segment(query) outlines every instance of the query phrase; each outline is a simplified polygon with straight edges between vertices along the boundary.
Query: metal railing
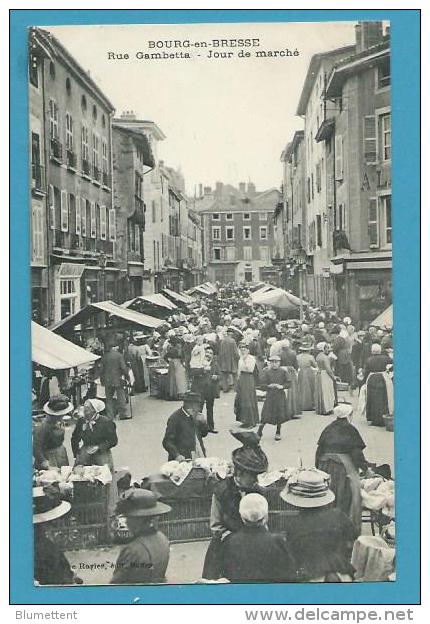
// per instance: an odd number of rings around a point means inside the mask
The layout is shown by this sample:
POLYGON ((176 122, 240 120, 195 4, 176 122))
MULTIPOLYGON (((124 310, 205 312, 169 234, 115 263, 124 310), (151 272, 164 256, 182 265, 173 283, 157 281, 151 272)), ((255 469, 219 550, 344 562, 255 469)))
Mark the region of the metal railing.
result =
POLYGON ((63 155, 63 147, 59 140, 55 138, 51 138, 50 145, 50 154, 52 159, 54 159, 58 161, 62 161, 63 155))

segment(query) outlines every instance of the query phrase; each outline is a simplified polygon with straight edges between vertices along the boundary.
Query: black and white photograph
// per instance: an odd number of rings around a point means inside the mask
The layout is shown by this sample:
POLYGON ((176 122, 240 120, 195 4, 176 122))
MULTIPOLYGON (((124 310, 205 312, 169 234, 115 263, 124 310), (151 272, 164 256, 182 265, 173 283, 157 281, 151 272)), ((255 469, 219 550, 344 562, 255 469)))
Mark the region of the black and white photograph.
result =
POLYGON ((34 569, 35 586, 261 583, 348 583, 396 581, 395 447, 392 276, 390 23, 386 21, 329 21, 321 22, 34 26, 28 30, 29 190, 31 291, 32 405, 34 569))

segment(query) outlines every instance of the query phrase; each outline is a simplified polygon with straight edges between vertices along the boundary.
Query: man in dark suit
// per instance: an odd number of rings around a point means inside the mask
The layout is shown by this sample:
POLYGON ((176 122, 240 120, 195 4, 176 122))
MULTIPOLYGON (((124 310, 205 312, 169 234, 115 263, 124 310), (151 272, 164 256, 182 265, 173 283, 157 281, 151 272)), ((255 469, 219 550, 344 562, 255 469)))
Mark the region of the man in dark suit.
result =
POLYGON ((193 457, 206 456, 206 452, 203 443, 203 437, 206 436, 208 431, 206 421, 200 411, 200 406, 201 398, 199 394, 192 392, 186 392, 183 398, 183 406, 172 414, 168 420, 165 434, 162 443, 164 448, 168 453, 168 460, 176 460, 181 461, 185 459, 192 459, 193 457))
POLYGON ((240 503, 239 510, 244 526, 236 532, 226 538, 222 550, 222 570, 224 577, 233 582, 241 583, 260 582, 286 582, 295 580, 295 566, 287 544, 286 538, 280 534, 270 533, 267 526, 268 514, 268 504, 264 496, 257 493, 245 494, 240 503))
POLYGON ((100 381, 105 388, 106 398, 106 416, 113 421, 115 414, 113 399, 116 394, 118 410, 120 419, 128 419, 126 398, 124 386, 124 379, 129 382, 129 371, 124 358, 121 353, 113 349, 112 342, 106 345, 106 351, 101 360, 100 381))

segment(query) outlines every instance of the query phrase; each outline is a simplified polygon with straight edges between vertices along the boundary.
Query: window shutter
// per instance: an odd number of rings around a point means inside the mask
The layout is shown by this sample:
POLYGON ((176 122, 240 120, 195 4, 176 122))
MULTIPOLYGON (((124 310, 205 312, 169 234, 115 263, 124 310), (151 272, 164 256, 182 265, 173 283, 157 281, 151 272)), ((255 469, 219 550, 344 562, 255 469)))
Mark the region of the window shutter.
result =
POLYGON ((317 244, 320 248, 322 245, 322 226, 321 215, 316 215, 316 224, 317 240, 317 244))
POLYGON ((82 203, 81 210, 81 233, 83 237, 87 237, 87 201, 83 198, 81 198, 82 203))
POLYGON ((50 225, 50 229, 55 229, 55 206, 54 189, 53 185, 50 184, 48 187, 48 201, 49 205, 50 225))
POLYGON ((101 205, 100 210, 100 232, 101 232, 100 236, 102 240, 106 240, 107 220, 107 210, 105 205, 101 205))
POLYGON ((379 222, 378 215, 377 198, 369 198, 368 211, 368 224, 369 242, 369 246, 372 248, 379 247, 379 222))
POLYGON ((77 195, 75 205, 76 214, 75 223, 75 227, 76 235, 80 235, 81 233, 82 216, 81 201, 81 196, 77 195))
POLYGON ((363 147, 364 157, 366 164, 376 164, 377 160, 377 153, 376 130, 376 118, 374 115, 364 116, 363 129, 363 135, 364 143, 363 147))
POLYGON ((341 135, 337 135, 335 138, 335 180, 339 181, 343 180, 344 171, 343 170, 343 141, 341 135))
POLYGON ((43 212, 41 206, 33 206, 32 217, 32 258, 33 262, 43 262, 43 212))
POLYGON ((135 224, 134 237, 135 235, 135 248, 136 252, 140 253, 140 234, 139 225, 135 224))
POLYGON ((96 207, 95 202, 91 202, 90 207, 90 237, 94 239, 96 238, 96 207))
POLYGON ((109 240, 111 241, 115 241, 116 239, 116 219, 115 210, 116 209, 112 208, 109 211, 109 240))
POLYGON ((68 194, 66 190, 61 190, 61 231, 67 232, 69 228, 69 213, 68 198, 68 194))

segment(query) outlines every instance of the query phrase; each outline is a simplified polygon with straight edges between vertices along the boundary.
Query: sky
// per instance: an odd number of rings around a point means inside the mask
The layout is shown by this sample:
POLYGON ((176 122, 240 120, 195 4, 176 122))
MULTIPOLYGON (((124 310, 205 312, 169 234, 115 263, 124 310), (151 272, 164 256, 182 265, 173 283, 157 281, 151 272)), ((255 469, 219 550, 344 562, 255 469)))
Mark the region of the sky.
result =
POLYGON ((182 169, 188 193, 192 196, 199 183, 213 187, 218 180, 237 186, 239 182, 255 182, 258 191, 279 186, 282 178, 281 152, 296 130, 303 128, 303 120, 295 114, 310 60, 313 54, 354 43, 354 24, 350 22, 327 22, 323 23, 241 24, 195 24, 93 26, 46 26, 61 42, 91 76, 115 107, 117 117, 125 110, 133 110, 138 118, 153 120, 167 137, 159 145, 159 157, 169 166, 182 169), (258 38, 260 46, 241 48, 200 47, 167 49, 150 48, 150 41, 172 41, 210 42, 214 39, 258 38), (136 53, 171 52, 192 54, 192 59, 142 60, 136 58, 136 53), (299 52, 298 56, 256 58, 255 51, 287 50, 299 52), (208 52, 234 52, 231 58, 207 58, 208 52), (129 54, 130 59, 108 59, 109 52, 116 54, 129 54), (241 49, 252 54, 247 58, 236 57, 241 49))

